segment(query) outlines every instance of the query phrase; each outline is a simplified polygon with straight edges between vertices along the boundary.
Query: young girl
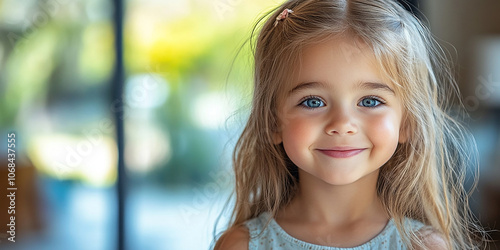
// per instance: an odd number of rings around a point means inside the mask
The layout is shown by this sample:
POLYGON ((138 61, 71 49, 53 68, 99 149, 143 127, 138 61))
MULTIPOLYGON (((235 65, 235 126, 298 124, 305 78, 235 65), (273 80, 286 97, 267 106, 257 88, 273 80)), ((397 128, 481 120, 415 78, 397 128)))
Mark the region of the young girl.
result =
POLYGON ((475 227, 470 217, 466 195, 462 183, 471 151, 466 145, 467 135, 462 127, 449 115, 448 94, 458 94, 445 58, 429 33, 414 16, 393 0, 290 0, 281 5, 264 24, 258 36, 255 51, 255 84, 252 109, 248 122, 237 144, 234 156, 234 166, 236 181, 236 200, 230 227, 217 241, 215 249, 467 249, 477 248, 470 232, 475 227))

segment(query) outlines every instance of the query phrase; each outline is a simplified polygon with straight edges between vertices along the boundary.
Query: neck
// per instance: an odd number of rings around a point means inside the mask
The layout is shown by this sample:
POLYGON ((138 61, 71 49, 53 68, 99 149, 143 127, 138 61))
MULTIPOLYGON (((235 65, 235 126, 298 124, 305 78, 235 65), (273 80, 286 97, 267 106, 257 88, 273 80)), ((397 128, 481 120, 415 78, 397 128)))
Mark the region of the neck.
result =
POLYGON ((386 220, 389 218, 377 194, 376 187, 378 175, 378 170, 353 183, 345 185, 332 185, 318 180, 314 177, 304 172, 299 172, 300 176, 299 188, 298 192, 284 213, 294 214, 298 218, 302 218, 309 221, 324 222, 330 224, 349 224, 364 220, 386 220))

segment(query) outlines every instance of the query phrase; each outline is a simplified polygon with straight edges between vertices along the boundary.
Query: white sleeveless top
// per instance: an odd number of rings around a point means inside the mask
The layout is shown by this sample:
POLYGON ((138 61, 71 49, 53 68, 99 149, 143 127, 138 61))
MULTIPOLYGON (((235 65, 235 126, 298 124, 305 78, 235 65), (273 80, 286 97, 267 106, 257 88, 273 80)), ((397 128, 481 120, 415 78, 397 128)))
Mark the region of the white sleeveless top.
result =
MULTIPOLYGON (((342 248, 318 245, 302 241, 291 236, 283 230, 271 216, 269 212, 264 212, 257 217, 249 220, 245 224, 249 231, 250 236, 249 245, 249 250, 289 249, 298 250, 358 250, 373 249, 377 250, 388 249, 393 250, 398 249, 407 249, 403 244, 402 240, 393 220, 391 219, 382 231, 376 236, 369 241, 359 246, 348 248, 342 248), (264 227, 269 219, 270 219, 268 226, 264 228, 264 227)), ((404 223, 410 226, 412 230, 417 231, 425 225, 417 220, 407 219, 404 223)))

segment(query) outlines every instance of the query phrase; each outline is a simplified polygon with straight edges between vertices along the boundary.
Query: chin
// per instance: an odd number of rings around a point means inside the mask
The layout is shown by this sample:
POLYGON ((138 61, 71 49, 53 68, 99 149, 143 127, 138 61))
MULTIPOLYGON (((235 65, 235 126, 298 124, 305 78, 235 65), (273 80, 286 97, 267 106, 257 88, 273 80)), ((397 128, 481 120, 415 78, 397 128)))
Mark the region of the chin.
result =
POLYGON ((369 181, 369 182, 374 181, 376 182, 378 178, 378 169, 370 173, 362 174, 351 173, 353 174, 331 174, 330 176, 326 176, 324 175, 318 179, 320 179, 324 181, 324 182, 334 186, 343 186, 352 184, 360 182, 364 182, 369 181))
POLYGON ((323 179, 323 181, 333 186, 343 186, 347 185, 352 184, 358 181, 361 178, 331 178, 329 179, 323 179))

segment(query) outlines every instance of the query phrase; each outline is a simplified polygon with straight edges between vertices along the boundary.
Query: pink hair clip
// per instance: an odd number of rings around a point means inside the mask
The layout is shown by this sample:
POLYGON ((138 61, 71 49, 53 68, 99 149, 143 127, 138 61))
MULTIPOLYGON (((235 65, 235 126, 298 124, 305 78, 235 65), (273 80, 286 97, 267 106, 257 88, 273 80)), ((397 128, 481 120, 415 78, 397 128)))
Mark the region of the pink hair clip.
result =
POLYGON ((289 13, 293 13, 294 12, 290 9, 286 9, 282 11, 276 18, 276 20, 274 24, 274 28, 278 23, 278 21, 282 20, 287 18, 289 13))

